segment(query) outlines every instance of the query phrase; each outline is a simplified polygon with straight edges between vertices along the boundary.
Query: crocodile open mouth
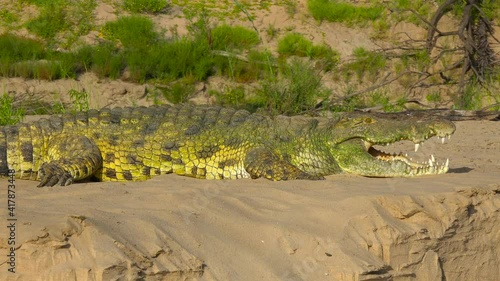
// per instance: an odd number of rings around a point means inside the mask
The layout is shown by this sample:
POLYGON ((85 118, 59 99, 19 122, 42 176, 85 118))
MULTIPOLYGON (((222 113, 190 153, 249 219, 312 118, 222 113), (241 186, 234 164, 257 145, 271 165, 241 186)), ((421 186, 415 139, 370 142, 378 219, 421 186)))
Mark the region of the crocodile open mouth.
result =
MULTIPOLYGON (((376 143, 374 144, 364 140, 365 149, 369 154, 379 160, 391 163, 402 163, 406 164, 406 170, 407 174, 412 176, 416 175, 433 174, 442 174, 446 173, 449 169, 449 159, 440 163, 437 161, 432 154, 429 159, 425 161, 414 161, 408 157, 408 154, 400 152, 401 153, 388 153, 380 150, 374 147, 376 145, 386 146, 392 143, 376 143)), ((418 150, 425 140, 421 141, 415 142, 415 152, 419 151, 418 150)), ((439 142, 444 143, 446 138, 450 139, 450 135, 441 136, 443 137, 438 136, 439 142)))

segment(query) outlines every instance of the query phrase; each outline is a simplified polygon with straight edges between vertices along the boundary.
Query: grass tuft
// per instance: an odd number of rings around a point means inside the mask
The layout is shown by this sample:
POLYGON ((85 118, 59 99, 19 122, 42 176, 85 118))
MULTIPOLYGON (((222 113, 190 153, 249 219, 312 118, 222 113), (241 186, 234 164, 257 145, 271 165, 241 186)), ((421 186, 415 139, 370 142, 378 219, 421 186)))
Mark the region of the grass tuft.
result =
POLYGON ((168 6, 167 1, 163 0, 124 0, 123 3, 124 8, 129 11, 136 13, 148 13, 155 14, 165 12, 168 6))
POLYGON ((295 59, 289 64, 282 66, 281 72, 281 76, 276 75, 262 81, 260 90, 258 94, 259 103, 272 114, 282 114, 289 115, 298 114, 308 110, 313 110, 318 101, 325 98, 329 95, 329 91, 322 85, 320 75, 309 62, 305 62, 299 59, 295 59))
POLYGON ((245 104, 245 90, 243 86, 232 87, 232 88, 228 87, 221 91, 212 89, 208 91, 208 94, 215 97, 217 105, 225 106, 229 106, 233 107, 238 108, 245 104))
POLYGON ((100 45, 93 48, 86 48, 80 49, 78 53, 79 57, 83 57, 84 54, 90 53, 92 59, 89 63, 91 70, 95 72, 98 76, 103 77, 108 77, 112 79, 116 79, 120 77, 121 73, 125 67, 123 53, 118 50, 113 44, 109 43, 105 43, 100 45))
POLYGON ((56 35, 60 32, 68 28, 69 24, 65 17, 66 13, 65 8, 67 4, 64 0, 59 1, 51 1, 43 2, 43 6, 39 7, 41 8, 40 15, 36 18, 28 22, 26 26, 29 31, 49 41, 53 40, 56 35))
POLYGON ((9 95, 5 92, 0 98, 0 126, 9 125, 13 125, 19 123, 23 118, 24 114, 23 110, 19 109, 15 109, 13 106, 14 98, 9 95))
POLYGON ((355 6, 355 5, 334 0, 308 0, 307 2, 308 8, 314 18, 318 20, 324 20, 332 22, 355 23, 362 23, 368 21, 373 21, 381 17, 384 9, 384 6, 377 5, 366 7, 355 6))
POLYGON ((298 33, 290 33, 281 38, 278 42, 278 53, 283 56, 294 56, 307 57, 320 60, 325 71, 329 71, 340 62, 340 54, 326 45, 314 45, 311 41, 307 39, 302 35, 298 33))
POLYGON ((361 47, 354 49, 353 54, 356 59, 352 62, 346 65, 346 74, 349 76, 354 72, 360 82, 365 76, 367 72, 370 77, 374 79, 379 72, 383 70, 386 65, 387 61, 386 57, 380 53, 368 51, 361 47))
POLYGON ((124 48, 133 48, 142 50, 146 49, 157 41, 159 36, 154 30, 154 25, 151 19, 140 15, 134 15, 128 16, 121 17, 114 21, 106 23, 102 29, 102 32, 105 38, 112 40, 119 40, 124 48))
POLYGON ((245 49, 251 48, 256 45, 260 42, 259 35, 255 31, 239 26, 234 26, 234 27, 224 24, 216 27, 211 30, 211 43, 212 49, 217 50, 245 49))

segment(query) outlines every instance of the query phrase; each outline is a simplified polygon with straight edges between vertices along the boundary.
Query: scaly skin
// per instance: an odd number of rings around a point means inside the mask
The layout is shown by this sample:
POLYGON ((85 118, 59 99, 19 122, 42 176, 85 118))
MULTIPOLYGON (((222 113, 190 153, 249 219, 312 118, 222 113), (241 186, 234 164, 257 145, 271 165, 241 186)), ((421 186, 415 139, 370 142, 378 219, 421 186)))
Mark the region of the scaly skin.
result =
POLYGON ((401 155, 388 155, 376 150, 372 146, 392 143, 401 140, 410 140, 418 144, 433 136, 444 137, 454 134, 455 126, 450 121, 429 117, 354 113, 345 114, 337 118, 288 117, 280 116, 273 118, 238 110, 217 107, 182 105, 172 106, 105 109, 100 111, 92 110, 74 115, 55 116, 32 123, 13 126, 0 127, 0 174, 5 176, 10 168, 16 171, 16 177, 23 179, 40 180, 40 186, 68 185, 76 181, 91 177, 104 181, 141 181, 160 174, 172 173, 205 179, 229 179, 265 177, 272 180, 321 179, 326 175, 344 172, 373 177, 411 176, 447 173, 448 165, 437 166, 431 159, 428 164, 415 163, 401 155))

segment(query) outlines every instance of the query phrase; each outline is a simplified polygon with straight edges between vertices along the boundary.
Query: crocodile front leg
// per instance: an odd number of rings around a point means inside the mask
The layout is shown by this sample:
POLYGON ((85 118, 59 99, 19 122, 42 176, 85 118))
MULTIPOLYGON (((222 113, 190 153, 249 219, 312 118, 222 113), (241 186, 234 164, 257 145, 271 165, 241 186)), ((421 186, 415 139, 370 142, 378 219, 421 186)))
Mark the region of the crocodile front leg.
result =
POLYGON ((301 170, 289 162, 284 160, 267 148, 260 147, 249 150, 245 158, 245 168, 252 178, 256 178, 263 177, 274 181, 299 179, 320 180, 325 178, 321 176, 312 175, 301 170))
POLYGON ((102 157, 99 149, 93 141, 86 137, 77 135, 73 136, 60 135, 51 140, 48 144, 46 155, 44 162, 40 167, 39 174, 40 183, 38 187, 59 185, 66 186, 77 180, 81 180, 90 176, 97 170, 102 167, 102 157))

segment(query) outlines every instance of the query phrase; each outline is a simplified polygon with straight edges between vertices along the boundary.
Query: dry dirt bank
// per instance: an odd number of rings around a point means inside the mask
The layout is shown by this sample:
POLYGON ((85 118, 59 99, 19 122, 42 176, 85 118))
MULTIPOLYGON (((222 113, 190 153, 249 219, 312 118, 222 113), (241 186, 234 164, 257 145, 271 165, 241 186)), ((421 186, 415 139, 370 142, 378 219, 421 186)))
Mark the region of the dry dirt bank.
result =
MULTIPOLYGON (((415 156, 425 158, 433 152, 438 160, 451 159, 451 172, 445 175, 405 179, 374 179, 342 175, 330 176, 324 181, 304 181, 272 182, 264 180, 215 181, 199 180, 172 175, 161 176, 145 182, 131 183, 82 183, 70 187, 36 188, 35 182, 17 180, 16 274, 9 273, 7 261, 7 232, 4 226, 0 236, 0 280, 398 280, 440 281, 445 280, 498 280, 500 257, 500 123, 489 121, 467 121, 457 123, 457 133, 442 146, 437 140, 429 140, 415 156)), ((395 149, 411 150, 411 144, 404 143, 395 149)), ((1 207, 1 217, 6 218, 6 207, 1 207)), ((2 197, 6 198, 6 189, 2 188, 2 197)))

